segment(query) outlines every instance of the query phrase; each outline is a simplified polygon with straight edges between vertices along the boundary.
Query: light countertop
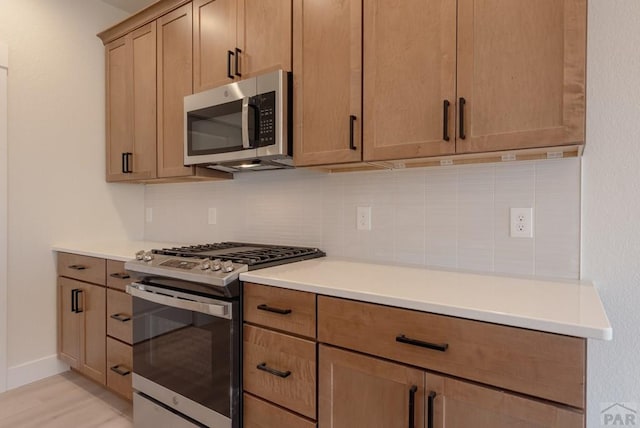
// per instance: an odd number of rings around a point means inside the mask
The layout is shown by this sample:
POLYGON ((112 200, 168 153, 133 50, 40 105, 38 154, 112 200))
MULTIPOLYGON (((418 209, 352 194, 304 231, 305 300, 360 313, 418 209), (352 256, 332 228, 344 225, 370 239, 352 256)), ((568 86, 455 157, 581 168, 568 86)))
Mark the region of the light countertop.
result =
MULTIPOLYGON (((427 269, 418 267, 394 266, 328 257, 246 272, 240 275, 241 280, 290 289, 422 311, 579 337, 608 340, 612 339, 612 329, 596 289, 590 282, 553 280, 427 269)), ((122 261, 133 259, 136 251, 171 247, 179 244, 147 241, 111 241, 107 242, 72 242, 53 245, 52 250, 122 261)))
POLYGON ((512 326, 586 338, 612 340, 612 329, 596 289, 591 283, 584 281, 547 280, 424 269, 416 267, 392 266, 327 257, 247 272, 240 275, 241 280, 279 287, 363 301, 512 326))
POLYGON ((88 256, 121 261, 127 261, 135 258, 135 253, 140 250, 147 250, 171 247, 182 244, 147 241, 117 241, 95 242, 72 242, 56 244, 52 246, 52 251, 66 252, 88 256))

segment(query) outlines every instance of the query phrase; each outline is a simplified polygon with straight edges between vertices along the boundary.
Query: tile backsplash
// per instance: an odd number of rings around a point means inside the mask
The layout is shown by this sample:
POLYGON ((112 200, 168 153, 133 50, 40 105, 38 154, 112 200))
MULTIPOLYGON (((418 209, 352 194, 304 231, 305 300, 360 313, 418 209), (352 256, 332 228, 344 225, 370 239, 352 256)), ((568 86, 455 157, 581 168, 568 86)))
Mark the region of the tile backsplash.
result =
POLYGON ((580 158, 353 173, 329 174, 313 170, 289 170, 238 174, 233 181, 205 183, 146 185, 144 206, 153 210, 153 221, 145 224, 145 240, 201 243, 231 240, 321 247, 329 255, 366 260, 501 273, 573 278, 579 277, 580 185, 580 158), (534 238, 509 238, 509 213, 511 207, 534 207, 534 238), (369 205, 372 209, 372 231, 356 230, 356 208, 369 205), (217 209, 217 225, 208 225, 208 208, 217 209))

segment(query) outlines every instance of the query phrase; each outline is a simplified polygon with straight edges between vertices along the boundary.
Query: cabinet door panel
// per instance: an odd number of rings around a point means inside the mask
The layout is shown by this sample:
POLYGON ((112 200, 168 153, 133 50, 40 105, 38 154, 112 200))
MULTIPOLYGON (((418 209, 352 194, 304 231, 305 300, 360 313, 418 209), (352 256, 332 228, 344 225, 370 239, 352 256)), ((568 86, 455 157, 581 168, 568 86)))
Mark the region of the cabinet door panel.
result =
POLYGON ((291 71, 292 0, 238 0, 238 19, 237 46, 241 48, 242 52, 239 59, 240 69, 243 78, 278 69, 282 69, 286 71, 291 71))
POLYGON ((157 73, 158 85, 157 89, 158 97, 158 177, 176 177, 193 175, 193 167, 184 167, 184 96, 192 94, 192 4, 187 4, 164 16, 158 20, 158 35, 157 42, 158 62, 157 73))
POLYGON ((80 315, 72 311, 73 304, 72 303, 73 297, 71 291, 79 288, 76 282, 72 280, 58 277, 58 353, 61 359, 75 369, 80 367, 80 326, 80 315))
POLYGON ((237 0, 193 0, 193 7, 194 18, 193 23, 194 53, 194 91, 198 92, 234 81, 228 76, 227 61, 227 54, 229 50, 234 51, 236 47, 236 26, 237 0))
POLYGON ((549 146, 584 142, 586 19, 586 0, 541 0, 533 2, 525 0, 459 0, 458 5, 458 97, 465 98, 464 140, 458 132, 457 151, 462 153, 549 146))
POLYGON ((360 0, 326 1, 294 0, 293 55, 295 109, 294 114, 294 159, 297 166, 353 162, 361 160, 361 140, 362 118, 361 111, 362 89, 362 4, 360 0), (351 121, 350 116, 354 116, 353 131, 354 150, 350 148, 351 121))
POLYGON ((344 428, 363 427, 372 428, 409 427, 409 412, 410 388, 416 385, 414 415, 414 427, 424 427, 424 372, 401 365, 326 346, 320 344, 319 365, 319 423, 321 427, 344 428))
POLYGON ((107 181, 127 180, 127 175, 123 171, 123 154, 133 150, 133 144, 131 132, 132 124, 130 113, 131 106, 128 95, 130 91, 133 77, 130 65, 130 44, 126 43, 127 37, 122 37, 106 46, 106 93, 107 97, 106 110, 106 144, 107 152, 106 157, 107 181))
POLYGON ((105 373, 106 361, 106 290, 104 287, 81 283, 77 283, 81 286, 81 291, 78 301, 82 316, 81 353, 83 357, 82 362, 81 371, 89 377, 102 384, 106 383, 105 373))
POLYGON ((455 125, 456 17, 456 3, 448 0, 371 0, 364 5, 364 160, 385 160, 421 157, 455 153, 454 131, 455 125), (451 104, 446 111, 448 123, 447 132, 449 140, 444 141, 445 99, 451 104))
POLYGON ((134 148, 131 162, 132 174, 127 174, 128 178, 137 179, 156 178, 156 172, 156 30, 156 23, 153 22, 131 33, 132 47, 133 89, 133 123, 132 127, 134 148))
POLYGON ((432 392, 437 393, 433 401, 434 409, 434 428, 515 428, 584 428, 584 414, 575 410, 525 398, 508 393, 428 373, 426 377, 426 386, 427 395, 432 392))

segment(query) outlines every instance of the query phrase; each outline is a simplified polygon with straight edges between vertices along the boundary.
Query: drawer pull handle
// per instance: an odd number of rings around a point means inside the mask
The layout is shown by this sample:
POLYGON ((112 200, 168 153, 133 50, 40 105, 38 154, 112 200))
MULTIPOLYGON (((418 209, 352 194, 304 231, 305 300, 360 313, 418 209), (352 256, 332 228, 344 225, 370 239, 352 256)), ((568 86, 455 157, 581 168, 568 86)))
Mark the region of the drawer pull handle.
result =
POLYGON ((68 268, 79 271, 87 269, 87 267, 83 265, 79 265, 76 264, 68 266, 68 268))
POLYGON ((117 313, 118 314, 114 314, 110 315, 110 319, 111 318, 118 321, 123 322, 123 323, 128 321, 131 320, 130 316, 129 316, 125 314, 117 313))
POLYGON ((131 276, 124 272, 122 273, 113 273, 109 276, 117 279, 129 279, 130 277, 131 276))
POLYGON ((409 391, 409 425, 408 423, 409 428, 415 428, 415 395, 417 391, 418 387, 416 385, 412 385, 409 391))
POLYGON ((268 367, 265 362, 264 362, 257 365, 257 369, 260 370, 267 372, 271 374, 282 378, 286 378, 291 375, 291 371, 286 371, 284 372, 268 367))
POLYGON ((265 304, 261 304, 257 306, 257 309, 260 310, 266 311, 283 315, 287 315, 292 313, 292 309, 282 309, 269 306, 265 304))
POLYGON ((74 289, 71 291, 72 303, 72 312, 77 314, 78 313, 82 313, 83 309, 80 308, 79 303, 79 297, 80 293, 84 293, 82 289, 74 289))
POLYGON ((110 367, 110 370, 116 373, 121 376, 126 376, 130 374, 132 372, 126 368, 121 368, 121 366, 120 365, 117 365, 110 367))
POLYGON ((445 344, 437 344, 426 342, 419 340, 409 338, 404 335, 400 335, 396 337, 396 342, 398 342, 430 349, 442 352, 445 352, 448 348, 448 344, 444 343, 445 344))
POLYGON ((428 398, 427 419, 427 428, 433 428, 433 417, 434 405, 434 401, 436 397, 436 392, 432 391, 429 394, 428 398))

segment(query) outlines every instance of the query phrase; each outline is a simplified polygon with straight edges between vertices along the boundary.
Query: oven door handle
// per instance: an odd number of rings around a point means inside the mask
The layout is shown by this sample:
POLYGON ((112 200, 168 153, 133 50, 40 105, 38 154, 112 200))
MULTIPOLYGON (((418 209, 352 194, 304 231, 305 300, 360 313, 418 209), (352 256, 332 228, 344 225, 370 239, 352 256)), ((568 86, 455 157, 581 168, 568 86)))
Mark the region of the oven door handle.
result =
POLYGON ((127 293, 133 296, 162 305, 206 314, 222 318, 231 319, 230 308, 230 304, 222 303, 206 303, 189 300, 182 298, 178 298, 163 294, 145 291, 138 288, 139 284, 135 283, 126 286, 127 293))

